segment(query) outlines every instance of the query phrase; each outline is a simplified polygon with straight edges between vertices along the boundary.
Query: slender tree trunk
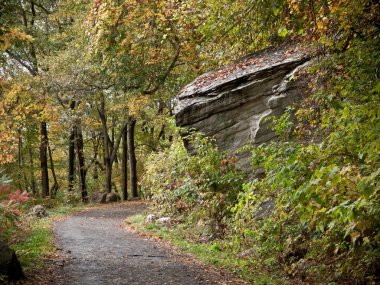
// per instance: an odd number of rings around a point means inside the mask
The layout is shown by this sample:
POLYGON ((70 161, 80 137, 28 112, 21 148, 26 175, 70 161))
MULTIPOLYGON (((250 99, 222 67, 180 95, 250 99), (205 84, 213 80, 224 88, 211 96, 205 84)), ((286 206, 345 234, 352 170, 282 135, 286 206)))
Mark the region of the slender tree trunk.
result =
MULTIPOLYGON (((161 139, 165 140, 165 124, 162 124, 161 127, 161 129, 158 136, 158 142, 161 139)), ((158 109, 157 114, 158 116, 162 116, 164 112, 164 106, 163 102, 160 101, 158 104, 158 109)), ((154 139, 153 142, 154 144, 154 139)))
MULTIPOLYGON (((110 153, 112 153, 114 148, 115 148, 115 136, 116 122, 115 118, 112 118, 112 122, 111 139, 111 144, 110 153)), ((114 158, 112 161, 112 164, 114 161, 117 165, 119 163, 117 155, 117 151, 114 158)))
MULTIPOLYGON (((69 159, 68 174, 68 190, 73 192, 74 188, 75 170, 75 144, 76 128, 74 124, 71 127, 69 138, 69 154, 68 161, 69 159)), ((71 101, 70 104, 70 109, 72 112, 75 108, 75 104, 76 105, 75 101, 71 101)))
POLYGON ((114 148, 115 140, 115 131, 116 125, 115 118, 113 117, 111 117, 111 135, 109 143, 110 151, 111 154, 113 149, 114 148))
POLYGON ((127 166, 128 160, 128 156, 127 133, 128 133, 127 128, 124 128, 123 132, 122 141, 122 196, 124 201, 126 201, 128 198, 128 191, 127 193, 128 187, 128 175, 127 171, 128 171, 127 166))
POLYGON ((112 189, 112 166, 111 161, 110 146, 110 142, 108 134, 107 122, 105 110, 105 104, 104 99, 103 97, 99 111, 100 118, 101 118, 103 137, 104 162, 105 168, 105 189, 107 193, 111 193, 112 189))
POLYGON ((127 136, 128 146, 129 161, 130 167, 130 183, 131 195, 134 199, 138 197, 137 184, 137 179, 136 160, 134 138, 135 126, 136 122, 135 118, 131 117, 129 117, 128 124, 127 136))
POLYGON ((50 196, 49 195, 49 181, 48 172, 47 151, 48 142, 47 135, 47 123, 45 122, 41 122, 40 127, 41 142, 40 145, 40 157, 41 177, 41 184, 42 188, 41 191, 42 197, 50 196))
POLYGON ((36 183, 34 171, 34 165, 33 150, 31 144, 29 147, 29 158, 30 162, 31 178, 31 186, 32 194, 35 195, 37 194, 36 189, 36 183))
POLYGON ((105 189, 107 193, 111 193, 112 191, 112 166, 109 161, 109 157, 108 160, 105 166, 106 181, 105 182, 105 189))
POLYGON ((68 181, 68 189, 69 191, 73 191, 74 187, 75 169, 75 128, 74 125, 70 131, 69 142, 69 155, 68 160, 69 158, 68 181))
POLYGON ((93 133, 92 136, 93 145, 94 153, 94 164, 93 179, 98 179, 98 169, 99 165, 98 158, 98 154, 99 140, 97 136, 93 133))
POLYGON ((107 117, 105 107, 105 98, 103 97, 101 104, 98 108, 98 112, 101 120, 102 126, 103 140, 104 158, 105 172, 106 176, 105 187, 106 192, 109 193, 112 191, 112 167, 117 155, 117 153, 122 137, 124 130, 127 126, 127 124, 123 124, 119 133, 117 137, 111 146, 111 141, 108 134, 107 117))
POLYGON ((87 190, 86 183, 86 171, 85 164, 84 151, 84 147, 82 131, 81 125, 80 123, 76 123, 76 149, 78 161, 79 184, 79 185, 81 193, 82 202, 87 202, 88 200, 87 190))
POLYGON ((50 190, 49 196, 51 197, 49 198, 54 198, 56 195, 57 191, 59 187, 58 182, 57 180, 55 171, 53 158, 51 148, 49 144, 48 145, 48 150, 50 161, 50 165, 53 178, 54 183, 50 190))

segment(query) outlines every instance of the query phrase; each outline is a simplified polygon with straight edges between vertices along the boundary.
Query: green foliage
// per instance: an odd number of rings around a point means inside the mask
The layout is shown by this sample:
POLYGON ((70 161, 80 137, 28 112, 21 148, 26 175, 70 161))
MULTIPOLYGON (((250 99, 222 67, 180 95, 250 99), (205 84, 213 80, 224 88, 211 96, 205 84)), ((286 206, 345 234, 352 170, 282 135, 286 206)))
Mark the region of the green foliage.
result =
POLYGON ((152 224, 147 226, 144 222, 145 215, 138 214, 127 218, 127 224, 142 232, 157 236, 169 241, 173 245, 180 249, 193 255, 202 261, 228 270, 231 272, 239 274, 249 281, 255 281, 255 284, 269 284, 267 283, 262 283, 258 282, 259 278, 258 276, 252 276, 249 268, 249 264, 247 260, 236 258, 235 254, 229 250, 228 242, 224 240, 219 240, 208 243, 194 243, 192 239, 189 239, 189 228, 185 225, 179 225, 176 227, 170 227, 163 225, 152 224))
POLYGON ((265 266, 270 267, 276 266, 291 276, 307 274, 308 278, 319 278, 327 272, 332 273, 328 279, 332 281, 350 277, 361 282, 367 278, 374 279, 380 258, 380 223, 378 218, 380 213, 380 148, 378 71, 380 66, 380 50, 376 40, 365 41, 357 40, 354 46, 342 54, 332 55, 315 67, 314 75, 319 84, 315 86, 315 95, 303 102, 297 110, 295 123, 291 123, 289 111, 277 120, 275 128, 284 140, 252 149, 252 163, 254 167, 264 167, 267 176, 261 180, 256 179, 245 185, 244 190, 239 196, 239 203, 232 208, 235 215, 234 227, 244 238, 243 246, 257 246, 263 257, 265 266), (264 217, 259 216, 260 208, 267 199, 276 200, 276 205, 272 212, 264 217), (299 140, 289 141, 290 136, 299 140), (305 273, 305 263, 309 271, 305 273), (302 143, 307 138, 308 144, 302 143), (324 104, 316 105, 319 101, 324 104), (316 113, 314 107, 319 109, 316 113))
POLYGON ((68 214, 81 210, 81 207, 63 206, 58 206, 50 211, 49 212, 49 217, 41 219, 25 219, 23 225, 17 233, 17 242, 11 245, 14 248, 22 266, 25 271, 40 270, 44 265, 44 256, 55 252, 53 231, 52 228, 55 220, 68 214))
POLYGON ((163 213, 168 213, 172 215, 186 215, 190 213, 194 222, 198 222, 204 224, 213 233, 221 233, 225 218, 228 214, 228 207, 233 203, 240 188, 242 176, 236 168, 234 157, 228 157, 217 149, 209 139, 194 134, 186 138, 190 143, 194 153, 189 155, 181 140, 174 142, 171 147, 160 152, 152 154, 146 164, 145 174, 142 183, 144 195, 151 197, 154 203, 156 209, 163 213))
POLYGON ((294 124, 292 116, 294 112, 294 107, 290 106, 288 106, 285 111, 284 114, 277 118, 275 117, 268 118, 272 120, 272 127, 276 133, 276 134, 285 139, 289 139, 293 132, 294 124))
POLYGON ((27 270, 30 268, 40 268, 43 263, 42 257, 48 253, 54 251, 52 234, 51 227, 51 220, 47 219, 39 219, 32 225, 29 233, 26 239, 13 245, 13 249, 14 248, 18 256, 23 267, 27 270))

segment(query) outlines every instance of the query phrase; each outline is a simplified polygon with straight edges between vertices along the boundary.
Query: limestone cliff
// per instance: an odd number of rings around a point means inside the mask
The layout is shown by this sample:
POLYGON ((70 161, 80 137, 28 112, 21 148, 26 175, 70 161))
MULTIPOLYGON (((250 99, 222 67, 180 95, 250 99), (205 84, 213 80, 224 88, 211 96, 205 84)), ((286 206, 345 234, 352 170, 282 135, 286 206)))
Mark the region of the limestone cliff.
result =
POLYGON ((257 144, 265 143, 277 135, 269 128, 265 118, 283 113, 286 107, 303 97, 306 91, 305 66, 310 62, 310 56, 302 50, 284 48, 268 50, 255 54, 215 71, 204 74, 188 85, 174 98, 174 111, 176 122, 178 126, 199 131, 210 137, 214 137, 221 150, 233 151, 248 143, 257 144))

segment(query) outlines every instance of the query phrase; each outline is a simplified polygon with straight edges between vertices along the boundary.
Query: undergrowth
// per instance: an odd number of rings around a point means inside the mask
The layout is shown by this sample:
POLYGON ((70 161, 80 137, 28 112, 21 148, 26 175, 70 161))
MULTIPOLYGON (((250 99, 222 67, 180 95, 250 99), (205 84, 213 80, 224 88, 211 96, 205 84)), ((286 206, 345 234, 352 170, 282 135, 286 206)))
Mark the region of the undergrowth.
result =
MULTIPOLYGON (((225 269, 239 276, 248 281, 254 282, 254 284, 271 284, 275 280, 262 274, 259 275, 251 270, 249 261, 244 258, 239 258, 236 253, 230 250, 230 242, 223 239, 218 239, 208 242, 201 242, 194 240, 195 236, 193 235, 189 235, 190 228, 185 225, 181 224, 166 226, 168 225, 150 224, 145 224, 145 215, 141 214, 137 214, 127 218, 126 222, 133 228, 141 233, 164 239, 172 245, 186 253, 188 253, 195 257, 202 262, 213 265, 217 267, 225 269)), ((276 283, 280 283, 284 280, 277 280, 276 283)))
POLYGON ((80 206, 73 206, 66 205, 62 206, 59 206, 50 210, 48 217, 39 219, 33 218, 25 218, 20 226, 17 235, 14 236, 11 246, 15 251, 25 272, 33 270, 42 269, 44 265, 44 259, 46 256, 55 252, 53 230, 53 225, 56 219, 60 218, 68 214, 78 211, 83 208, 80 206))
MULTIPOLYGON (((315 64, 310 71, 313 79, 310 84, 311 96, 291 108, 280 118, 274 118, 273 127, 280 137, 277 141, 252 148, 251 172, 258 168, 265 169, 265 176, 246 180, 236 166, 234 157, 219 152, 208 139, 196 137, 191 140, 193 154, 188 154, 180 141, 175 142, 170 148, 152 155, 146 166, 147 171, 142 182, 144 192, 152 197, 154 213, 172 216, 178 223, 175 228, 161 229, 150 226, 154 230, 167 233, 168 239, 179 234, 194 250, 200 246, 207 256, 213 256, 209 248, 222 248, 234 257, 250 249, 250 254, 237 268, 249 267, 252 276, 262 275, 266 283, 305 282, 320 284, 332 283, 341 284, 374 284, 380 281, 380 190, 379 186, 380 172, 380 87, 379 78, 380 62, 379 37, 364 39, 359 37, 352 40, 348 49, 330 54, 315 64)), ((225 257, 219 255, 218 259, 233 260, 225 257)))

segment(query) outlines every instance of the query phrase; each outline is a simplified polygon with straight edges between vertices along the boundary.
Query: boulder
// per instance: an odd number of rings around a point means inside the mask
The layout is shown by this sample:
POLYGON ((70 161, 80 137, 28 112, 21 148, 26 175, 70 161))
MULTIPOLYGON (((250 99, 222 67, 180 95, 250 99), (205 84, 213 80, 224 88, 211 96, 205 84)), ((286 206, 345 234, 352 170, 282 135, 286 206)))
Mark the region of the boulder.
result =
POLYGON ((147 215, 147 216, 145 220, 145 224, 151 224, 155 222, 158 218, 155 214, 151 214, 147 215))
POLYGON ((117 193, 113 192, 111 193, 107 193, 106 196, 106 203, 116 202, 120 200, 121 200, 119 195, 117 193))
MULTIPOLYGON (((310 64, 311 58, 307 52, 300 49, 285 47, 287 48, 269 49, 254 54, 217 70, 204 74, 188 85, 177 95, 173 101, 175 118, 177 126, 190 130, 191 129, 204 133, 207 137, 213 137, 220 150, 232 152, 247 144, 256 145, 268 142, 276 137, 269 124, 267 118, 281 115, 288 106, 307 95, 307 78, 306 66, 310 64)), ((238 153, 238 159, 245 164, 250 154, 249 152, 238 153)), ((191 151, 191 146, 187 147, 191 151)))
POLYGON ((34 216, 38 218, 43 218, 49 216, 49 215, 46 209, 41 205, 35 205, 37 206, 33 207, 31 215, 34 216))
POLYGON ((107 195, 106 193, 96 192, 92 192, 90 199, 90 202, 93 203, 106 203, 106 195, 107 195))
POLYGON ((156 223, 161 224, 170 224, 172 223, 172 219, 169 217, 160 217, 162 218, 158 218, 156 221, 156 223))
POLYGON ((5 275, 8 279, 13 281, 23 279, 24 277, 23 271, 20 263, 15 253, 15 251, 10 248, 7 244, 3 243, 0 242, 0 275, 5 275))

